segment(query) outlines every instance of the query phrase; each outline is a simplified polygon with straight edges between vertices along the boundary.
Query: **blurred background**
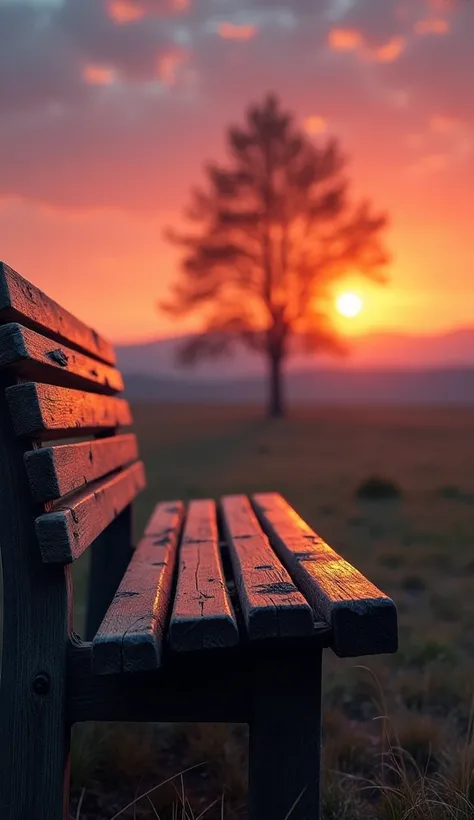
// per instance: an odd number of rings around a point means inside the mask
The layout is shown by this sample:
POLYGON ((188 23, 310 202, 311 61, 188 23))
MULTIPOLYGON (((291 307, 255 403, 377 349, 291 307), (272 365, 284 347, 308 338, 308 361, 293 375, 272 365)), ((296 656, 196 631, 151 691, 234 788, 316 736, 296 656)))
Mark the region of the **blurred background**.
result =
MULTIPOLYGON (((0 258, 116 344, 148 473, 148 487, 136 505, 137 536, 157 499, 219 496, 227 493, 277 489, 339 553, 396 600, 400 618, 401 649, 395 657, 369 659, 364 667, 326 655, 324 704, 324 818, 442 820, 474 817, 474 745, 472 740, 474 529, 474 315, 472 216, 474 204, 474 6, 468 0, 0 0, 0 258)), ((74 734, 72 816, 83 819, 121 817, 246 817, 245 733, 242 727, 182 726, 85 726, 74 734), (160 789, 158 783, 197 763, 198 769, 160 789)), ((76 573, 76 619, 81 630, 87 562, 79 561, 76 573)))

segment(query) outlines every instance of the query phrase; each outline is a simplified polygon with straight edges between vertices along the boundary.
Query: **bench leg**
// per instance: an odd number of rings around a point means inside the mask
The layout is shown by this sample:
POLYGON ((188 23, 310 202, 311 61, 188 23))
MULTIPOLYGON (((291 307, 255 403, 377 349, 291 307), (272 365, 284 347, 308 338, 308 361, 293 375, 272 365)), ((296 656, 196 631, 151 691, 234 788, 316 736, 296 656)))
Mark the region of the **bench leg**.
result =
POLYGON ((0 753, 0 817, 4 820, 64 820, 69 820, 69 758, 70 732, 61 724, 59 717, 50 721, 50 726, 39 731, 36 718, 28 714, 29 708, 22 710, 17 706, 12 711, 15 715, 15 724, 7 727, 8 720, 5 716, 0 720, 2 749, 0 753))
POLYGON ((262 662, 255 671, 253 703, 250 727, 249 769, 249 820, 286 820, 320 820, 321 689, 321 651, 316 650, 311 657, 281 659, 268 664, 262 662))
MULTIPOLYGON (((44 611, 50 604, 50 613, 43 611, 38 618, 37 631, 41 638, 36 640, 34 632, 35 607, 30 614, 30 629, 19 634, 11 618, 13 607, 7 606, 5 611, 6 625, 4 640, 0 694, 0 820, 64 820, 68 819, 70 729, 67 723, 66 702, 67 595, 61 575, 64 571, 62 567, 38 567, 38 589, 44 591, 44 611)), ((19 622, 22 615, 17 612, 19 622)), ((7 590, 6 597, 12 597, 7 590)))
POLYGON ((10 413, 5 402, 5 388, 11 385, 12 377, 2 374, 0 378, 0 548, 3 579, 3 646, 0 691, 0 820, 62 820, 68 818, 68 783, 69 731, 66 722, 66 668, 68 641, 72 626, 72 593, 69 567, 42 564, 33 521, 44 510, 32 503, 23 460, 25 451, 33 445, 26 439, 21 441, 15 436, 10 413))

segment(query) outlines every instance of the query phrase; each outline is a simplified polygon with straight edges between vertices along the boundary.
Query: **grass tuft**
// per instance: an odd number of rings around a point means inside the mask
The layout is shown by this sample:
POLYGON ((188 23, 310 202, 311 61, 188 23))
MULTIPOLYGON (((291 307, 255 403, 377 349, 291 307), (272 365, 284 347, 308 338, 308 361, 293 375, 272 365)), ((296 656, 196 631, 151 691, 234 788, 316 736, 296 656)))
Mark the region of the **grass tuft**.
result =
POLYGON ((398 499, 402 498, 403 493, 399 485, 391 479, 376 475, 372 475, 360 483, 356 490, 356 498, 360 500, 376 501, 398 499))

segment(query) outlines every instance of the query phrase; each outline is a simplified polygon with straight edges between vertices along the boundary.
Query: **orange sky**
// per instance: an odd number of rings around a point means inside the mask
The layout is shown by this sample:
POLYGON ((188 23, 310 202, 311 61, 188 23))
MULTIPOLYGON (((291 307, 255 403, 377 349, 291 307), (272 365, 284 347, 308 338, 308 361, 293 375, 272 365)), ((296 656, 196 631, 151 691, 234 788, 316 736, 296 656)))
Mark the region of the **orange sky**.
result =
POLYGON ((263 0, 245 0, 238 8, 223 0, 220 14, 210 0, 111 0, 37 0, 33 5, 11 0, 0 6, 0 248, 0 257, 81 317, 115 340, 142 339, 186 330, 197 322, 177 325, 158 313, 155 306, 177 270, 177 256, 160 238, 165 224, 177 224, 191 184, 200 180, 202 161, 223 156, 223 126, 241 119, 244 106, 274 88, 313 138, 335 132, 350 155, 355 194, 372 197, 376 207, 389 210, 393 222, 387 239, 394 255, 388 288, 368 287, 348 272, 347 287, 361 293, 366 307, 356 320, 337 320, 343 332, 364 332, 373 328, 426 333, 473 324, 474 104, 470 79, 474 74, 474 6, 440 0, 359 0, 355 2, 291 0, 275 9, 263 0))

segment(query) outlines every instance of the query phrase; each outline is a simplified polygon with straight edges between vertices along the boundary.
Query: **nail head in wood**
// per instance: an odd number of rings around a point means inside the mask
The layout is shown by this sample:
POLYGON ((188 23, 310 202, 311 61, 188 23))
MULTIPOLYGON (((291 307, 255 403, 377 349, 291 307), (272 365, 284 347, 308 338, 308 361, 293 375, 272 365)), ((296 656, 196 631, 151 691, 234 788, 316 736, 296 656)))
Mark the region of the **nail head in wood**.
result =
POLYGON ((32 687, 35 694, 42 696, 44 696, 48 694, 50 690, 50 685, 51 683, 49 675, 46 673, 40 673, 34 678, 32 687))

